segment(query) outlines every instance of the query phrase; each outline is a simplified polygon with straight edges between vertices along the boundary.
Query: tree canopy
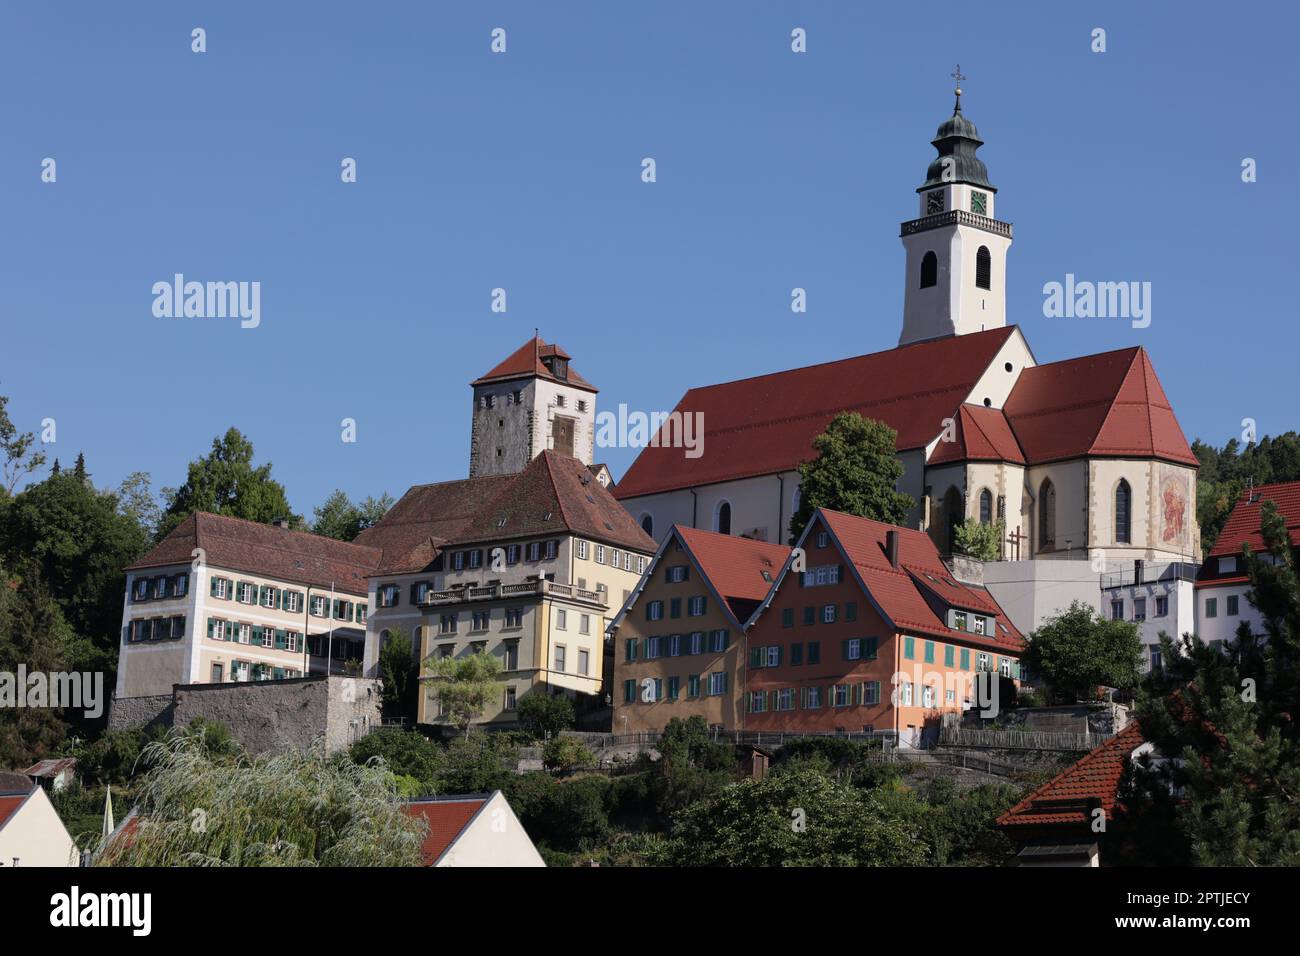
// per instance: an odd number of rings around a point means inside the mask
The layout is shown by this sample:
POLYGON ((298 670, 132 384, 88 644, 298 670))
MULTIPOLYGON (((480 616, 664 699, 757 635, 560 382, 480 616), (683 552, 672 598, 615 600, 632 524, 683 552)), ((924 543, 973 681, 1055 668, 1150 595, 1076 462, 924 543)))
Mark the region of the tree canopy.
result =
POLYGON ((1032 672, 1044 678, 1057 701, 1092 700, 1099 685, 1127 690, 1137 687, 1142 675, 1142 646, 1134 622, 1104 619, 1093 607, 1075 600, 1068 608, 1049 618, 1030 635, 1023 661, 1032 672))
POLYGON ((817 508, 827 508, 893 524, 902 524, 915 502, 909 495, 897 491, 895 486, 903 471, 896 449, 897 433, 885 423, 865 418, 857 412, 842 412, 812 441, 817 457, 800 464, 800 503, 791 520, 792 543, 798 538, 817 508))
POLYGON ((304 520, 292 511, 284 486, 271 477, 272 466, 269 462, 255 466, 253 462, 254 450, 251 442, 237 429, 232 427, 224 435, 214 440, 209 454, 190 463, 185 482, 178 488, 166 491, 167 505, 158 530, 158 538, 163 537, 195 511, 203 511, 263 523, 271 523, 278 519, 287 519, 292 527, 301 528, 304 520))

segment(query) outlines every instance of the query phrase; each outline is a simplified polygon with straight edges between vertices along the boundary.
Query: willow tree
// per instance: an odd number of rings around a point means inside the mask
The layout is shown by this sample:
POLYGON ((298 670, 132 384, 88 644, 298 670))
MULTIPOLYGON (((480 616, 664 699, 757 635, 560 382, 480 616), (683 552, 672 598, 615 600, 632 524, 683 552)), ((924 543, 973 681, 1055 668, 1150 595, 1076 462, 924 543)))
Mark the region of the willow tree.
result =
POLYGON ((119 835, 99 856, 98 866, 419 866, 426 827, 423 821, 402 811, 395 777, 381 766, 356 764, 344 757, 328 758, 317 751, 288 751, 255 757, 211 745, 211 735, 177 730, 145 748, 142 758, 150 767, 139 783, 136 827, 119 835))

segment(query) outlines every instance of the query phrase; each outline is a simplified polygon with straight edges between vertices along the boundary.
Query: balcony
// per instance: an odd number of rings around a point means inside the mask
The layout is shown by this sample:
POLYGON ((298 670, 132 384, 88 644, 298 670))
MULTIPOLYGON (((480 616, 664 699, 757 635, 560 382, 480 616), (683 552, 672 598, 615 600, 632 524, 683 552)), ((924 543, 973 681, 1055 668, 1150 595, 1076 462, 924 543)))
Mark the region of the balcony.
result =
POLYGON ((534 597, 546 595, 584 602, 603 609, 608 607, 601 593, 545 579, 512 584, 493 583, 485 586, 474 586, 428 591, 418 606, 424 608, 438 607, 501 599, 534 597))
POLYGON ((950 211, 927 216, 901 223, 901 235, 906 236, 954 224, 974 227, 1008 239, 1012 238, 1012 225, 1007 223, 961 210, 950 211))
POLYGON ((1130 567, 1117 572, 1106 573, 1101 576, 1101 590, 1109 590, 1132 586, 1177 581, 1195 582, 1199 565, 1186 562, 1172 562, 1162 565, 1151 565, 1138 569, 1130 567))

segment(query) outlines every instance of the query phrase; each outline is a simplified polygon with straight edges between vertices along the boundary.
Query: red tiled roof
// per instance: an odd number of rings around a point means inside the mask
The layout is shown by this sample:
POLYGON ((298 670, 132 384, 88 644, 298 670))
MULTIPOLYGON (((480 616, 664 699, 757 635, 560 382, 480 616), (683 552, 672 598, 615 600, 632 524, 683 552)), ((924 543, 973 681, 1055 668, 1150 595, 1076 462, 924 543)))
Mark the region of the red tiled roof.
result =
POLYGON ((953 461, 1002 461, 1024 464, 1025 459, 1008 422, 1001 410, 967 403, 962 405, 956 420, 956 440, 951 442, 939 441, 929 460, 930 465, 953 461))
POLYGON ((429 827, 422 846, 422 855, 425 866, 433 866, 461 834, 490 797, 481 797, 418 800, 405 804, 403 809, 408 815, 424 819, 429 827))
POLYGON ((655 553, 656 545, 626 509, 621 506, 581 461, 547 449, 537 456, 453 535, 454 544, 473 543, 534 536, 564 531, 648 555, 655 553))
POLYGON ((1138 347, 1024 368, 1002 410, 1028 463, 1035 464, 1085 456, 1152 457, 1198 467, 1144 348, 1138 347))
POLYGON ((305 532, 287 530, 276 526, 203 512, 196 512, 188 517, 142 558, 127 567, 128 571, 191 563, 195 548, 203 548, 207 565, 317 587, 334 587, 343 592, 359 595, 367 593, 366 576, 379 564, 380 552, 376 549, 305 532))
POLYGON ((743 624, 755 607, 765 598, 790 554, 791 548, 787 546, 675 525, 673 530, 683 543, 699 570, 709 581, 718 595, 726 602, 735 619, 743 624), (770 578, 762 577, 765 570, 770 578))
POLYGON ((1239 555, 1244 545, 1248 545, 1254 553, 1265 551, 1265 545, 1261 529, 1261 513, 1264 500, 1274 502, 1287 527, 1292 546, 1300 546, 1300 481, 1260 485, 1254 489, 1254 501, 1249 500, 1249 493, 1244 489, 1217 538, 1209 557, 1239 555))
POLYGON ((421 570, 431 564, 441 545, 454 538, 474 517, 481 508, 514 482, 515 475, 496 475, 415 486, 409 489, 378 523, 362 532, 355 540, 356 544, 382 550, 382 556, 375 573, 398 573, 421 570))
POLYGON ((554 382, 566 384, 595 393, 597 389, 578 374, 570 364, 567 370, 567 379, 561 379, 552 374, 542 361, 546 357, 557 356, 567 361, 571 358, 559 345, 547 344, 537 336, 526 342, 517 350, 484 375, 474 380, 470 385, 477 385, 534 376, 554 382))
POLYGON ((1034 791, 997 819, 999 827, 1091 824, 1093 808, 1102 807, 1107 819, 1112 818, 1116 804, 1119 785, 1130 756, 1144 741, 1138 724, 1133 720, 1122 731, 1093 750, 1045 784, 1034 791))
POLYGON ((853 410, 896 429, 898 450, 923 447, 942 432, 942 419, 953 416, 1016 327, 1009 327, 920 342, 872 354, 689 390, 676 405, 677 413, 703 413, 703 455, 689 460, 679 447, 645 447, 619 483, 615 495, 623 499, 688 487, 791 470, 813 456, 812 442, 838 413, 853 410))
POLYGON ((871 597, 898 630, 921 633, 1013 653, 1020 653, 1024 647, 1024 638, 986 589, 957 581, 943 562, 933 541, 926 533, 826 509, 819 509, 818 514, 856 569, 871 597), (927 590, 947 605, 982 612, 995 618, 995 635, 982 635, 950 629, 925 596, 927 590), (898 532, 899 567, 891 566, 886 549, 888 531, 898 532))
POLYGON ((24 793, 14 794, 8 794, 0 795, 0 829, 2 829, 8 820, 18 809, 33 791, 29 791, 24 793))

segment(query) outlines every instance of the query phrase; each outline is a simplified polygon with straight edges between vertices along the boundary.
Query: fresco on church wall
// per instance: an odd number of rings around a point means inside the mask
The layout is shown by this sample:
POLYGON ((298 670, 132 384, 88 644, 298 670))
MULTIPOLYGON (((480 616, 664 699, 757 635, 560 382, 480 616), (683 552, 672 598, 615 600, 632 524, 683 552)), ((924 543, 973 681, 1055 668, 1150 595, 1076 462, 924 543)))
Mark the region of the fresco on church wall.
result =
POLYGON ((1180 550, 1190 550, 1190 517, 1189 512, 1190 490, 1187 474, 1171 466, 1162 465, 1160 470, 1158 506, 1160 510, 1159 530, 1161 547, 1180 550))

